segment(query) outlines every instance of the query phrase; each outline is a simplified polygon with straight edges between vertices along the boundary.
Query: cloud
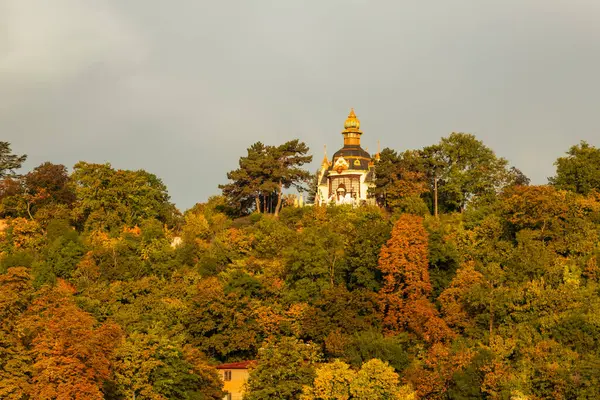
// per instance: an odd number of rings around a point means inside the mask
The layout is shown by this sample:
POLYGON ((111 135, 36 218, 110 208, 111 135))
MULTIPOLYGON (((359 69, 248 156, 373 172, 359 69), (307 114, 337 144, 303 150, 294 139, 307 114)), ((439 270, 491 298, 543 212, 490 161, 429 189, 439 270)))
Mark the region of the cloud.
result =
POLYGON ((162 177, 179 207, 186 208, 213 195, 248 146, 257 141, 274 144, 298 137, 314 150, 316 168, 326 143, 330 154, 341 146, 341 129, 349 108, 354 106, 362 122, 364 146, 374 150, 377 142, 400 151, 430 145, 454 130, 473 133, 540 184, 553 173, 553 161, 581 138, 598 145, 597 95, 600 91, 600 26, 600 2, 591 0, 553 1, 524 0, 386 1, 308 0, 304 1, 92 0, 3 0, 0 11, 0 131, 16 152, 29 154, 28 169, 46 160, 72 166, 76 161, 111 162, 116 168, 145 169, 162 177))
POLYGON ((137 32, 130 28, 107 3, 100 1, 62 0, 44 1, 16 0, 5 0, 0 7, 0 24, 2 31, 0 38, 0 47, 2 55, 0 59, 0 84, 16 86, 55 83, 79 74, 97 64, 102 64, 110 68, 120 68, 138 65, 146 55, 147 47, 137 32))

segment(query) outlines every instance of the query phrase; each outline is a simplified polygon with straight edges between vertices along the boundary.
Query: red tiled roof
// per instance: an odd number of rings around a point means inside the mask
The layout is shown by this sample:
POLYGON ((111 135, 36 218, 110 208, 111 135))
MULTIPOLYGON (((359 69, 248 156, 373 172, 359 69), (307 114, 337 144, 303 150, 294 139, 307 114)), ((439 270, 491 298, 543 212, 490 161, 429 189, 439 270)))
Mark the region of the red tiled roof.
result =
POLYGON ((249 360, 251 361, 245 361, 233 363, 223 364, 217 366, 216 368, 219 369, 248 369, 250 365, 254 363, 255 361, 253 360, 249 360))

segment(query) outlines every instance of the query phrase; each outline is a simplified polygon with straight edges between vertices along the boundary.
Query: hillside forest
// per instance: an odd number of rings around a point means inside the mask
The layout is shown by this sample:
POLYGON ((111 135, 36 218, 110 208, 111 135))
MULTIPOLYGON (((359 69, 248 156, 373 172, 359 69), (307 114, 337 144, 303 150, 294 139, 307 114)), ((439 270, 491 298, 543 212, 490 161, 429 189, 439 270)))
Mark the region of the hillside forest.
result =
POLYGON ((221 194, 182 212, 170 200, 166 185, 151 172, 114 169, 110 164, 76 163, 71 169, 48 161, 29 171, 21 170, 27 156, 14 154, 9 143, 0 141, 0 398, 10 400, 184 400, 223 399, 217 364, 253 360, 244 399, 365 399, 499 399, 600 399, 600 149, 585 142, 577 143, 555 162, 556 172, 545 185, 531 185, 527 177, 471 134, 452 133, 432 146, 401 152, 386 148, 377 155, 372 195, 377 205, 295 207, 290 191, 298 190, 315 199, 315 175, 305 167, 313 160, 307 145, 297 140, 275 145, 252 144, 239 160, 239 168, 222 177, 221 194))

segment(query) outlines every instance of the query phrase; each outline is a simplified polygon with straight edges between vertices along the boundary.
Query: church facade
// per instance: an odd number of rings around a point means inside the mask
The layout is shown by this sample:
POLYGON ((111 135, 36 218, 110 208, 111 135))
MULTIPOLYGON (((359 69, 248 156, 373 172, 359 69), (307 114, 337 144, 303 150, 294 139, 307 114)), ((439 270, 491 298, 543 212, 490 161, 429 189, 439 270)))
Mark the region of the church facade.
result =
MULTIPOLYGON (((331 205, 350 204, 355 205, 376 203, 369 193, 369 189, 374 186, 374 161, 366 150, 361 147, 361 137, 360 122, 352 108, 345 122, 343 132, 343 147, 334 153, 331 160, 325 156, 318 174, 318 186, 315 203, 321 205, 331 205)), ((375 160, 379 157, 377 153, 375 160)))

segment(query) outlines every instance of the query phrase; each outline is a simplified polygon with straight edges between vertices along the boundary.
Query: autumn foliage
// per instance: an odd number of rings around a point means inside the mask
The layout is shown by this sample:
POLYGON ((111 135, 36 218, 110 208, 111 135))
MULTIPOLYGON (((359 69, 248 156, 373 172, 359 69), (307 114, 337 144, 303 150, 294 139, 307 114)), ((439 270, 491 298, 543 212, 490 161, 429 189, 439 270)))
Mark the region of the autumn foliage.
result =
POLYGON ((102 385, 110 376, 110 365, 111 357, 122 331, 119 326, 109 321, 96 327, 94 318, 77 307, 72 297, 74 290, 69 284, 62 281, 53 289, 49 290, 33 302, 23 321, 22 329, 31 337, 31 352, 34 360, 33 369, 34 376, 30 395, 37 399, 103 399, 102 385))
POLYGON ((6 143, 0 144, 0 400, 45 400, 219 400, 224 398, 222 372, 217 365, 252 360, 245 399, 354 399, 439 400, 478 399, 600 399, 600 190, 596 162, 600 150, 583 143, 558 163, 557 176, 547 185, 530 186, 526 177, 471 135, 453 134, 438 145, 399 154, 385 149, 375 163, 375 206, 299 207, 277 202, 282 189, 299 182, 283 175, 276 182, 265 178, 271 164, 249 158, 243 162, 245 170, 224 192, 237 198, 214 197, 183 212, 176 209, 159 177, 145 171, 120 170, 108 164, 78 163, 70 174, 64 166, 45 163, 22 176, 13 172, 25 158, 11 155, 6 143), (248 177, 254 179, 246 188, 237 185, 248 177), (262 212, 245 214, 257 206, 262 212))
POLYGON ((437 311, 428 298, 432 289, 429 277, 428 266, 428 235, 423 225, 423 218, 403 213, 395 224, 389 240, 383 247, 380 253, 378 268, 383 273, 384 285, 380 291, 381 301, 381 307, 384 313, 383 325, 388 334, 396 334, 406 330, 413 332, 427 341, 438 341, 453 337, 453 333, 439 316, 437 311))

